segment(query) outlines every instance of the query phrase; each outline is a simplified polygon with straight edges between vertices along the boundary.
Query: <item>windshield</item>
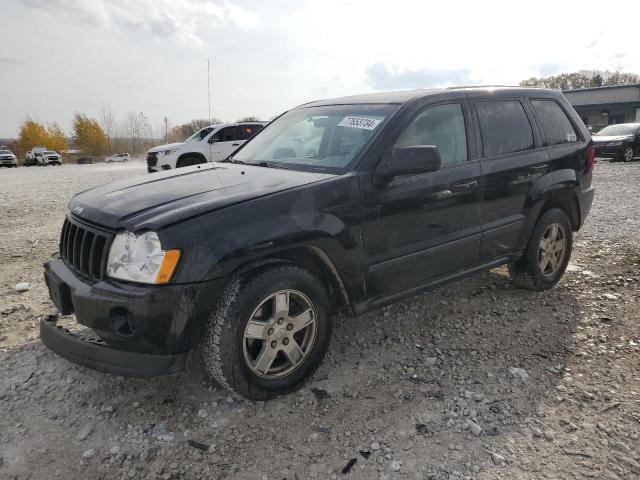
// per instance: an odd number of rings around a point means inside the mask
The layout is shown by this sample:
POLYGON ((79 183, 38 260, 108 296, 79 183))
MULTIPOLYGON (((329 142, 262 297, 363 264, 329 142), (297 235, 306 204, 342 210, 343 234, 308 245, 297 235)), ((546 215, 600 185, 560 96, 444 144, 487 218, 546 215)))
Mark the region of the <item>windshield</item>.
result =
POLYGON ((53 151, 46 151, 42 153, 45 153, 43 154, 52 155, 57 155, 57 153, 53 151))
POLYGON ((184 142, 185 143, 195 142, 203 140, 207 135, 213 131, 213 127, 206 127, 193 134, 193 135, 187 138, 184 142))
POLYGON ((618 124, 616 125, 610 125, 604 128, 595 134, 595 136, 609 136, 630 135, 634 135, 637 130, 639 126, 635 124, 618 124))
POLYGON ((229 160, 250 164, 264 164, 277 167, 304 170, 319 170, 338 173, 344 170, 354 158, 368 143, 376 131, 380 130, 382 122, 392 113, 397 110, 398 105, 335 105, 303 108, 291 110, 266 127, 233 156, 229 160))

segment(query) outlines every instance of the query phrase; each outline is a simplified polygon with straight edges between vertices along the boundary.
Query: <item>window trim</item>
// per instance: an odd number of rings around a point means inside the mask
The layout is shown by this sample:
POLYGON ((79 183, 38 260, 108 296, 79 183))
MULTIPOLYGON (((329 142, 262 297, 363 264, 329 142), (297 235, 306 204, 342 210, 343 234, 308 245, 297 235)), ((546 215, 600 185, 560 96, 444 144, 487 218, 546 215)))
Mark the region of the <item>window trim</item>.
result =
POLYGON ((543 138, 543 146, 547 148, 582 143, 586 142, 580 128, 576 125, 571 116, 560 102, 553 98, 549 97, 528 97, 527 100, 531 107, 531 109, 540 127, 540 131, 543 138), (577 138, 577 142, 567 142, 551 145, 550 145, 540 116, 533 105, 533 101, 550 101, 556 103, 569 121, 575 131, 577 138))
MULTIPOLYGON (((463 98, 458 99, 444 100, 429 104, 422 107, 414 114, 401 126, 397 129, 398 133, 390 144, 389 152, 394 148, 396 143, 400 136, 415 120, 419 116, 427 109, 444 105, 457 104, 461 107, 465 129, 467 157, 465 161, 442 167, 438 171, 438 172, 454 168, 458 168, 462 165, 465 165, 477 160, 476 156, 471 153, 470 149, 473 139, 471 138, 472 132, 469 126, 470 121, 472 122, 468 105, 463 98)), ((382 157, 374 168, 374 171, 382 160, 382 157)), ((425 174, 416 174, 420 176, 425 174)), ((431 173, 435 172, 427 172, 431 173)))
POLYGON ((497 97, 495 98, 475 98, 472 100, 474 113, 477 123, 477 128, 479 135, 479 153, 482 160, 498 158, 501 158, 508 155, 516 155, 535 151, 541 148, 544 148, 544 145, 538 145, 536 136, 537 128, 534 128, 534 123, 531 114, 528 110, 527 106, 523 101, 523 97, 497 97), (533 145, 531 148, 509 152, 502 153, 494 155, 485 155, 485 143, 478 111, 477 106, 478 103, 486 102, 499 102, 503 101, 515 101, 519 103, 523 110, 528 121, 531 130, 533 145))

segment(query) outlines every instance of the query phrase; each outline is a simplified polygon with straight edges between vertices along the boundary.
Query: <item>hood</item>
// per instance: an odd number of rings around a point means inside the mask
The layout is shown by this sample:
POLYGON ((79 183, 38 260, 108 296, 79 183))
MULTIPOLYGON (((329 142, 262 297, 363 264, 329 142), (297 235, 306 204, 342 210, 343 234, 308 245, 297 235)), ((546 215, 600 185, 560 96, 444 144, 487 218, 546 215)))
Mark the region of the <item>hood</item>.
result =
POLYGON ((82 192, 72 198, 69 207, 75 216, 86 221, 113 229, 126 229, 132 231, 144 229, 158 229, 209 212, 256 198, 334 177, 330 174, 297 171, 227 163, 214 163, 137 176, 117 181, 82 192))
POLYGON ((611 142, 616 141, 620 141, 629 140, 633 138, 633 136, 631 135, 627 135, 607 136, 603 136, 593 135, 592 138, 595 143, 611 142))
POLYGON ((176 143, 173 143, 157 146, 150 149, 146 152, 149 153, 158 152, 178 147, 184 143, 185 142, 180 142, 176 143))

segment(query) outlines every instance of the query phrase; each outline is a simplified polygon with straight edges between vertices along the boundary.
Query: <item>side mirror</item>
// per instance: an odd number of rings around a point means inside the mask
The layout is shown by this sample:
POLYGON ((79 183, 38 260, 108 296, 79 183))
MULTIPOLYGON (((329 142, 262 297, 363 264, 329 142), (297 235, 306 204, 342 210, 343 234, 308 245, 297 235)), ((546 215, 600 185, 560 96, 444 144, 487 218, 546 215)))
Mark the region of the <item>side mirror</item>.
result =
POLYGON ((376 184, 383 185, 389 183, 394 177, 432 172, 441 169, 441 158, 437 147, 432 145, 416 145, 418 146, 399 147, 394 149, 389 156, 382 161, 375 171, 374 178, 376 184))
POLYGON ((220 141, 220 139, 215 137, 216 136, 212 136, 209 140, 210 145, 211 144, 216 143, 220 141))

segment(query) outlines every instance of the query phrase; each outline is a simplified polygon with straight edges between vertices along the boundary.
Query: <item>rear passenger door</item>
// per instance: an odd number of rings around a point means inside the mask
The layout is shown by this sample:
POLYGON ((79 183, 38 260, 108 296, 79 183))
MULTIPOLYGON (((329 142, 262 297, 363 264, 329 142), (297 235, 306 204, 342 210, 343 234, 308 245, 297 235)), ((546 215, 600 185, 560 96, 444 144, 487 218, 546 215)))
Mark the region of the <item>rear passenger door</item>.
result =
POLYGON ((211 144, 211 156, 210 161, 214 162, 224 160, 232 153, 243 143, 242 132, 241 128, 237 126, 230 126, 221 129, 212 136, 210 140, 211 144))
POLYGON ((529 207, 527 197, 535 181, 549 170, 549 158, 546 149, 542 146, 539 133, 532 119, 532 114, 521 97, 504 97, 487 99, 480 98, 473 101, 480 136, 482 179, 481 185, 482 197, 482 222, 483 228, 479 262, 484 263, 507 257, 516 249, 525 224, 529 207))

